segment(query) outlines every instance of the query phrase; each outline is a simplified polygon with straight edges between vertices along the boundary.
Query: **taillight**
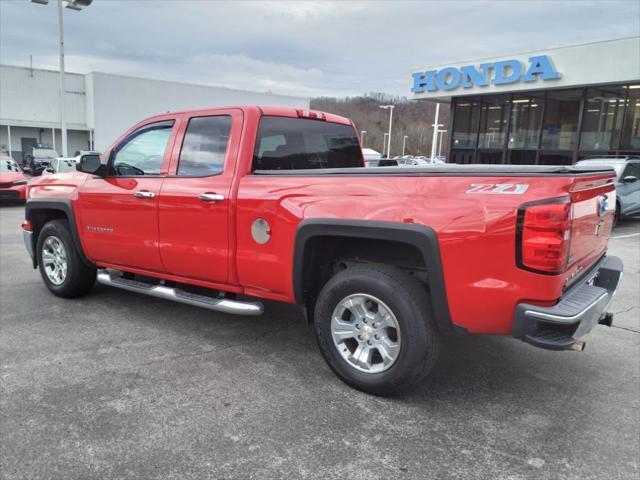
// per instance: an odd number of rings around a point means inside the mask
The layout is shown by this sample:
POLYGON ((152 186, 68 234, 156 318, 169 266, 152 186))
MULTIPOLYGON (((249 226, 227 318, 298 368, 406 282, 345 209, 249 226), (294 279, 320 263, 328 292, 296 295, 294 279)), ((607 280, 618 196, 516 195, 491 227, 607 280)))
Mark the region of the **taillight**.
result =
POLYGON ((24 220, 21 225, 23 230, 27 231, 28 232, 32 232, 33 230, 33 228, 31 220, 24 220))
POLYGON ((564 272, 568 268, 571 233, 571 207, 570 198, 565 198, 548 200, 524 204, 520 209, 518 215, 516 242, 516 253, 517 263, 520 268, 544 274, 558 274, 564 272))

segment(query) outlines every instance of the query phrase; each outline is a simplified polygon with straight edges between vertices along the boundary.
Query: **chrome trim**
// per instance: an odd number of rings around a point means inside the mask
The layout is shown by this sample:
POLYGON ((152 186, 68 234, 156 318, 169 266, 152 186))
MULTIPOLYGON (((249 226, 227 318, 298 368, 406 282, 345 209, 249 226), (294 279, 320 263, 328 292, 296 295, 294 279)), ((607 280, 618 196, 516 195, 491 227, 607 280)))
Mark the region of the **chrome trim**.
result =
POLYGON ((132 194, 136 197, 141 198, 153 198, 155 197, 155 193, 154 192, 144 191, 137 191, 132 194))
POLYGON ((26 249, 32 259, 34 258, 33 236, 33 232, 31 231, 27 231, 23 229, 22 232, 23 236, 23 240, 25 244, 26 249))
POLYGON ((221 194, 206 192, 207 193, 202 193, 198 195, 198 198, 203 201, 208 202, 216 202, 223 201, 225 197, 221 194))
POLYGON ((609 295, 613 296, 608 292, 603 293, 603 294, 577 314, 567 317, 568 316, 555 315, 531 310, 527 310, 523 313, 527 316, 543 320, 561 323, 573 323, 583 317, 593 308, 599 305, 603 299, 608 299, 609 295))
POLYGON ((245 302, 221 298, 209 297, 203 295, 193 294, 177 288, 170 287, 163 285, 151 285, 131 280, 121 278, 106 271, 98 272, 97 279, 100 284, 111 286, 125 290, 144 294, 155 297, 190 305, 230 314, 253 316, 261 315, 264 309, 262 303, 258 302, 245 302))

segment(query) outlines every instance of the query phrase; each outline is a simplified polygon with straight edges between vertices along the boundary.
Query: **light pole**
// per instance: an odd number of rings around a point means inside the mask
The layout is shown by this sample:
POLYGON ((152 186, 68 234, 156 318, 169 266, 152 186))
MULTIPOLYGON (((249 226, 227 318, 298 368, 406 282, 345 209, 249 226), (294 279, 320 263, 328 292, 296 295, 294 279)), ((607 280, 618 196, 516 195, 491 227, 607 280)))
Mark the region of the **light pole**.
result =
POLYGON ((405 151, 406 141, 408 137, 407 135, 404 135, 403 138, 402 154, 403 156, 405 155, 405 151))
POLYGON ((388 133, 384 133, 383 138, 383 143, 382 154, 384 157, 385 153, 387 144, 387 138, 389 135, 388 133))
POLYGON ((361 133, 360 142, 361 140, 361 148, 364 148, 364 136, 367 132, 366 130, 362 130, 361 133))
MULTIPOLYGON (((67 158, 67 133, 65 113, 65 91, 66 93, 65 80, 64 49, 64 30, 63 9, 67 8, 78 11, 85 7, 89 6, 93 0, 57 0, 58 6, 59 45, 60 67, 60 117, 62 144, 62 156, 67 158)), ((48 6, 49 0, 32 0, 30 2, 48 6)), ((53 132, 54 137, 53 141, 55 142, 55 131, 53 132)))
POLYGON ((389 126, 387 144, 387 158, 391 158, 390 153, 391 136, 392 126, 392 121, 394 105, 380 105, 379 108, 384 109, 388 109, 390 114, 389 117, 389 126))
POLYGON ((439 116, 440 103, 436 103, 436 109, 434 122, 433 126, 434 130, 433 135, 431 152, 431 156, 432 160, 435 157, 437 144, 439 127, 443 124, 438 124, 439 116))

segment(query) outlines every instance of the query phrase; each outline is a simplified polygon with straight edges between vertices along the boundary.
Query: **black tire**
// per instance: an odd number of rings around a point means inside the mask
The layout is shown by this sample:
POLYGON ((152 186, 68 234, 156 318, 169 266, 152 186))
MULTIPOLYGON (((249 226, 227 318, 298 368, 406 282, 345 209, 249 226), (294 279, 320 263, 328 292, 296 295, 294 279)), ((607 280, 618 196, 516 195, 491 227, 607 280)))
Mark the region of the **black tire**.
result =
POLYGON ((620 205, 617 201, 616 203, 616 206, 614 216, 612 227, 612 229, 616 227, 618 225, 620 218, 621 213, 620 210, 620 205))
POLYGON ((430 372, 435 364, 439 353, 441 339, 432 318, 430 298, 426 288, 407 274, 395 268, 382 265, 358 266, 346 269, 332 277, 320 292, 315 308, 314 325, 320 351, 334 373, 347 384, 359 390, 376 395, 385 396, 393 396, 409 392, 420 384, 430 372), (394 314, 398 323, 401 342, 395 362, 384 371, 373 373, 360 371, 348 362, 339 351, 333 339, 331 329, 331 320, 334 310, 344 298, 358 293, 370 295, 382 301, 394 314))
POLYGON ((50 221, 43 226, 39 233, 37 241, 36 252, 40 272, 44 282, 48 289, 56 296, 67 298, 72 298, 84 295, 92 289, 95 283, 96 277, 96 269, 88 266, 84 263, 75 245, 71 236, 69 225, 67 221, 58 219, 50 221), (43 251, 45 243, 51 237, 57 239, 62 245, 64 249, 66 261, 66 273, 65 277, 60 284, 54 283, 48 276, 43 258, 43 251))

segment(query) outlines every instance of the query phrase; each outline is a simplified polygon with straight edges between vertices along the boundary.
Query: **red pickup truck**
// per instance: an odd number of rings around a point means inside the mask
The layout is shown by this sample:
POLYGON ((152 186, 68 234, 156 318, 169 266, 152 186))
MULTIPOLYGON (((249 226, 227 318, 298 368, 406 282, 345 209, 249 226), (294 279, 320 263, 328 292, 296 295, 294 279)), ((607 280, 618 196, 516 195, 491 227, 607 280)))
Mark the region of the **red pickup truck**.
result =
POLYGON ((244 106, 162 114, 138 123, 99 156, 83 155, 76 171, 38 178, 30 182, 23 230, 27 248, 48 289, 60 297, 74 297, 90 292, 95 282, 227 313, 257 315, 264 310, 260 298, 298 304, 314 326, 320 350, 333 371, 351 386, 380 395, 398 394, 415 386, 433 368, 443 335, 467 333, 511 335, 537 347, 555 350, 581 350, 585 343, 579 339, 599 323, 611 325, 612 316, 606 312, 622 274, 621 259, 606 254, 615 209, 614 170, 565 166, 446 165, 418 168, 365 168, 358 138, 351 120, 327 113, 280 107, 244 106))

